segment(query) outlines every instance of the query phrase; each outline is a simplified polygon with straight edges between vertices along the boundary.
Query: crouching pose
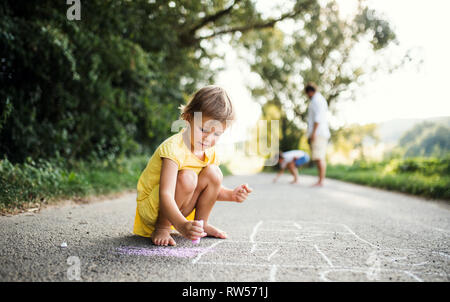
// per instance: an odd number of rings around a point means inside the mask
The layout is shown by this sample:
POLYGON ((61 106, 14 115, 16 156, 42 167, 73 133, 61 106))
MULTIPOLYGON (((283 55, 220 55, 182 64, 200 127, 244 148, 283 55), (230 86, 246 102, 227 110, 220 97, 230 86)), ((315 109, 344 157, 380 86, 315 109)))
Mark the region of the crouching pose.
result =
POLYGON ((274 184, 278 179, 284 172, 287 167, 294 178, 290 184, 294 184, 298 182, 298 167, 299 167, 309 162, 310 159, 308 154, 301 150, 290 150, 292 151, 283 152, 279 154, 279 162, 280 170, 277 174, 273 180, 274 184))
POLYGON ((191 101, 182 108, 181 118, 186 122, 187 127, 164 141, 155 151, 139 179, 137 187, 137 207, 134 228, 134 234, 150 238, 155 245, 177 245, 170 234, 172 226, 186 238, 193 240, 206 236, 210 236, 225 239, 226 233, 209 224, 208 219, 216 201, 228 201, 243 202, 252 190, 247 184, 242 184, 233 189, 229 189, 222 186, 223 176, 219 167, 219 161, 214 146, 227 127, 227 122, 235 119, 232 104, 225 90, 216 86, 206 86, 195 93, 191 101))

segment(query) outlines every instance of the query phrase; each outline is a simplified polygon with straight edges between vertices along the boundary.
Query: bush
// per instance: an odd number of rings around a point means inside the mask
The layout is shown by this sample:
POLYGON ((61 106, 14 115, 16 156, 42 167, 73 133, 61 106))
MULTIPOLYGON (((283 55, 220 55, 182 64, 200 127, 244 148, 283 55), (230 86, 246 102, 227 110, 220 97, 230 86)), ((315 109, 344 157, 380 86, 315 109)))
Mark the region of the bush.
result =
MULTIPOLYGON (((394 159, 377 163, 375 162, 357 162, 353 165, 349 166, 343 165, 329 165, 327 168, 327 177, 333 178, 356 183, 366 185, 432 198, 450 200, 450 159, 447 157, 442 159, 436 158, 420 158, 394 159)), ((316 175, 316 169, 305 169, 303 173, 316 175)))
POLYGON ((22 164, 12 164, 8 159, 0 160, 0 211, 23 208, 29 203, 44 203, 63 198, 79 198, 91 194, 105 194, 135 188, 139 177, 148 160, 147 156, 127 158, 120 158, 109 161, 105 160, 94 162, 83 161, 76 163, 71 163, 61 159, 57 159, 33 161, 30 157, 22 164))
POLYGON ((450 173, 450 158, 447 157, 443 159, 433 158, 409 158, 402 161, 398 164, 396 172, 401 173, 420 173, 426 175, 436 175, 434 174, 449 175, 450 173))
POLYGON ((104 159, 110 156, 128 156, 153 149, 170 134, 171 123, 179 117, 178 105, 185 103, 186 96, 182 93, 191 93, 199 81, 205 81, 211 73, 199 67, 199 60, 208 56, 204 51, 193 57, 194 47, 181 47, 175 27, 179 16, 170 13, 174 11, 166 5, 150 4, 146 1, 115 1, 111 3, 99 0, 83 1, 83 19, 79 22, 68 21, 65 13, 68 7, 65 1, 41 0, 39 4, 21 3, 10 0, 0 1, 0 157, 6 156, 13 163, 23 162, 27 157, 48 159, 59 156, 74 159, 86 159, 91 156, 104 159), (150 14, 156 18, 147 23, 150 14))

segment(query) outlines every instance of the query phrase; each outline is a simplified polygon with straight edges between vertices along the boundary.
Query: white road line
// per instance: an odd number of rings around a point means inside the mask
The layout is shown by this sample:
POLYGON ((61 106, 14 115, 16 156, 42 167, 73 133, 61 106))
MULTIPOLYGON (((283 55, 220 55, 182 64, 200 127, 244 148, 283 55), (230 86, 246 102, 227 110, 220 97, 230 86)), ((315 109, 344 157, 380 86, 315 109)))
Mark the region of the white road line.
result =
POLYGON ((319 254, 323 257, 330 267, 334 267, 330 259, 319 249, 317 245, 314 245, 314 247, 319 254))
POLYGON ((260 244, 276 244, 289 245, 287 244, 294 245, 298 245, 298 242, 294 242, 278 241, 259 241, 257 244, 252 242, 246 241, 236 241, 228 240, 225 242, 230 243, 230 242, 237 243, 247 243, 255 245, 260 244))
MULTIPOLYGON (((201 262, 197 262, 197 264, 210 265, 214 265, 233 266, 242 266, 261 267, 271 267, 274 265, 272 264, 268 264, 248 263, 244 263, 224 262, 209 262, 199 261, 201 262)), ((313 268, 311 269, 320 268, 330 268, 327 266, 328 267, 324 267, 312 266, 313 265, 308 266, 288 265, 278 265, 276 266, 287 268, 313 268)))
POLYGON ((418 264, 412 264, 412 266, 419 266, 424 265, 428 263, 428 261, 424 261, 426 262, 416 263, 418 264))
POLYGON ((330 272, 332 271, 330 270, 326 270, 328 271, 324 271, 320 272, 319 276, 322 281, 327 282, 331 282, 331 279, 330 281, 327 277, 326 279, 326 275, 330 272))
POLYGON ((440 255, 445 257, 450 258, 450 255, 447 254, 443 252, 433 252, 431 253, 436 253, 440 255))
POLYGON ((414 274, 409 271, 405 271, 403 272, 416 280, 416 281, 420 282, 424 282, 423 280, 414 274))
POLYGON ((272 265, 270 272, 269 281, 270 282, 275 282, 276 280, 277 265, 272 265))
POLYGON ((320 242, 328 242, 328 240, 324 239, 303 239, 299 237, 297 237, 295 238, 296 242, 314 242, 312 243, 317 242, 315 243, 320 242))
POLYGON ((295 222, 293 223, 296 228, 300 230, 301 229, 303 228, 295 222))
MULTIPOLYGON (((339 268, 335 267, 335 268, 322 271, 319 273, 320 279, 326 282, 333 282, 333 280, 328 279, 326 276, 331 272, 339 272, 346 271, 358 273, 367 273, 367 268, 363 268, 353 267, 348 268, 342 267, 344 268, 339 268)), ((380 271, 382 270, 377 270, 380 271)))
MULTIPOLYGON (((303 236, 307 238, 308 237, 316 237, 324 235, 322 234, 302 234, 303 236)), ((301 237, 295 237, 298 238, 303 238, 301 237)))
POLYGON ((219 241, 214 243, 202 252, 200 253, 192 260, 192 264, 196 264, 200 259, 202 256, 208 252, 214 247, 223 242, 225 241, 219 241))
POLYGON ((279 249, 277 249, 271 253, 268 257, 267 259, 269 262, 271 258, 277 253, 279 249))
MULTIPOLYGON (((357 267, 335 266, 331 269, 327 264, 327 266, 307 265, 290 265, 276 264, 277 267, 287 268, 304 269, 325 269, 327 273, 335 271, 337 272, 342 271, 352 271, 364 273, 367 272, 367 267, 357 267)), ((212 265, 235 266, 241 266, 262 267, 271 267, 274 265, 272 264, 243 263, 223 262, 210 262, 200 261, 196 264, 208 265, 212 265)), ((379 269, 378 272, 394 272, 405 273, 405 270, 399 269, 379 269)), ((449 275, 445 273, 421 272, 416 272, 427 275, 443 276, 444 277, 449 275)))
POLYGON ((254 238, 256 235, 258 229, 263 222, 264 221, 259 221, 254 227, 252 232, 250 236, 250 242, 254 243, 254 238))
MULTIPOLYGON (((353 235, 352 233, 348 232, 344 232, 328 231, 324 231, 304 230, 301 232, 304 232, 306 234, 334 234, 349 235, 353 235)), ((264 232, 290 232, 297 233, 300 231, 296 229, 265 229, 260 228, 257 230, 264 232)))
POLYGON ((363 242, 369 244, 369 245, 378 249, 379 249, 379 247, 373 244, 366 240, 365 240, 360 237, 352 230, 346 225, 344 224, 340 224, 343 226, 353 235, 358 239, 363 242))
POLYGON ((256 235, 258 229, 261 225, 263 222, 264 221, 259 221, 254 227, 250 236, 250 242, 253 243, 252 247, 250 251, 250 253, 253 253, 256 248, 257 244, 254 241, 254 239, 256 235))
POLYGON ((433 229, 434 230, 445 233, 448 235, 450 234, 450 230, 440 228, 431 226, 428 225, 423 223, 418 223, 422 226, 433 229))

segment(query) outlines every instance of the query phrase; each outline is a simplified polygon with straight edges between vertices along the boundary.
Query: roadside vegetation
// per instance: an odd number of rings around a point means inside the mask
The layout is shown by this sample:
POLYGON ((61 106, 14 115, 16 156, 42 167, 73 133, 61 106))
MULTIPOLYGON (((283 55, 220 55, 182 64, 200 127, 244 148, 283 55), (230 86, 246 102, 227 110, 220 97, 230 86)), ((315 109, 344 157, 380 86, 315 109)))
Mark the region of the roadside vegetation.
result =
MULTIPOLYGON (((14 164, 7 160, 0 160, 0 214, 21 212, 29 208, 38 208, 43 205, 47 205, 63 199, 71 199, 77 201, 83 201, 94 195, 108 195, 130 190, 135 190, 139 176, 147 163, 149 155, 109 160, 67 162, 63 159, 41 160, 35 161, 29 158, 22 164, 14 164)), ((222 173, 226 176, 230 174, 226 166, 221 166, 222 173)))
POLYGON ((171 125, 179 116, 179 106, 185 104, 192 93, 205 84, 213 84, 225 58, 221 44, 225 42, 233 47, 242 58, 249 58, 247 65, 262 80, 250 90, 255 100, 261 103, 264 120, 280 120, 281 135, 280 148, 293 149, 304 134, 301 125, 306 116, 307 100, 305 96, 297 97, 306 82, 313 81, 324 89, 325 96, 331 105, 340 102, 339 94, 351 91, 363 82, 364 76, 376 71, 393 70, 404 63, 407 57, 384 64, 383 50, 397 41, 394 29, 382 15, 361 2, 351 19, 342 18, 337 3, 314 0, 278 1, 272 16, 266 16, 256 9, 255 1, 246 0, 224 1, 103 1, 99 0, 83 1, 83 16, 80 22, 69 21, 66 14, 68 6, 64 1, 40 0, 39 5, 25 4, 10 0, 0 1, 0 211, 16 211, 65 198, 78 198, 98 194, 108 194, 134 188, 149 155, 171 133, 171 125), (359 64, 350 61, 351 54, 361 46, 368 47, 367 62, 359 64), (281 22, 295 23, 293 32, 282 30, 281 22))
MULTIPOLYGON (((421 158, 393 159, 380 162, 366 162, 364 161, 356 162, 352 165, 329 165, 327 168, 327 177, 364 185, 416 195, 436 199, 450 200, 450 156, 447 157, 442 159, 434 158, 421 158)), ((317 175, 316 167, 309 167, 301 170, 302 174, 317 175)))
POLYGON ((7 160, 0 160, 0 213, 16 213, 28 208, 38 207, 43 204, 48 204, 61 199, 70 199, 79 200, 91 195, 105 195, 135 188, 140 173, 144 168, 148 159, 144 156, 138 156, 127 159, 108 160, 87 162, 83 161, 68 163, 62 159, 40 160, 35 161, 29 158, 23 163, 14 164, 7 160))

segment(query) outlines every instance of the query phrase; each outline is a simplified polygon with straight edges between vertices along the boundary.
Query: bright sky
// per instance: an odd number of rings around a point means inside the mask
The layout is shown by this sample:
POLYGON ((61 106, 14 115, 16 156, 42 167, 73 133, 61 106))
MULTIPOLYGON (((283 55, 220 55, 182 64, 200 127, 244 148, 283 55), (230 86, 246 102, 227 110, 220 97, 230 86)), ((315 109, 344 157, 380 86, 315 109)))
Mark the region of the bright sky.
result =
MULTIPOLYGON (((368 4, 384 14, 394 27, 402 50, 412 49, 423 58, 423 64, 418 68, 414 66, 407 66, 390 74, 383 74, 378 76, 371 82, 358 89, 358 101, 340 105, 338 116, 344 121, 362 123, 377 122, 400 118, 424 118, 438 116, 450 116, 450 92, 448 88, 450 76, 450 40, 448 30, 450 26, 450 19, 448 15, 450 8, 450 1, 446 0, 371 0, 368 4)), ((351 0, 343 0, 339 3, 350 6, 351 0)))
MULTIPOLYGON (((378 122, 400 118, 424 118, 438 116, 450 116, 450 92, 448 88, 450 77, 450 40, 448 33, 450 26, 450 19, 448 15, 450 8, 450 1, 446 0, 368 0, 369 6, 384 14, 396 31, 400 46, 395 49, 396 53, 412 49, 424 60, 421 66, 407 66, 390 74, 380 74, 364 86, 357 89, 357 100, 340 103, 337 112, 337 123, 342 124, 378 122)), ((260 107, 252 99, 245 86, 250 81, 254 81, 247 66, 243 62, 239 62, 233 50, 224 45, 226 54, 226 70, 218 74, 217 83, 227 89, 237 108, 238 122, 234 127, 237 132, 241 132, 249 126, 254 125, 260 114, 260 107)), ((343 13, 349 13, 354 6, 355 0, 338 0, 343 13)), ((273 1, 258 0, 258 8, 266 10, 273 1)), ((232 135, 236 141, 236 132, 232 135)))

